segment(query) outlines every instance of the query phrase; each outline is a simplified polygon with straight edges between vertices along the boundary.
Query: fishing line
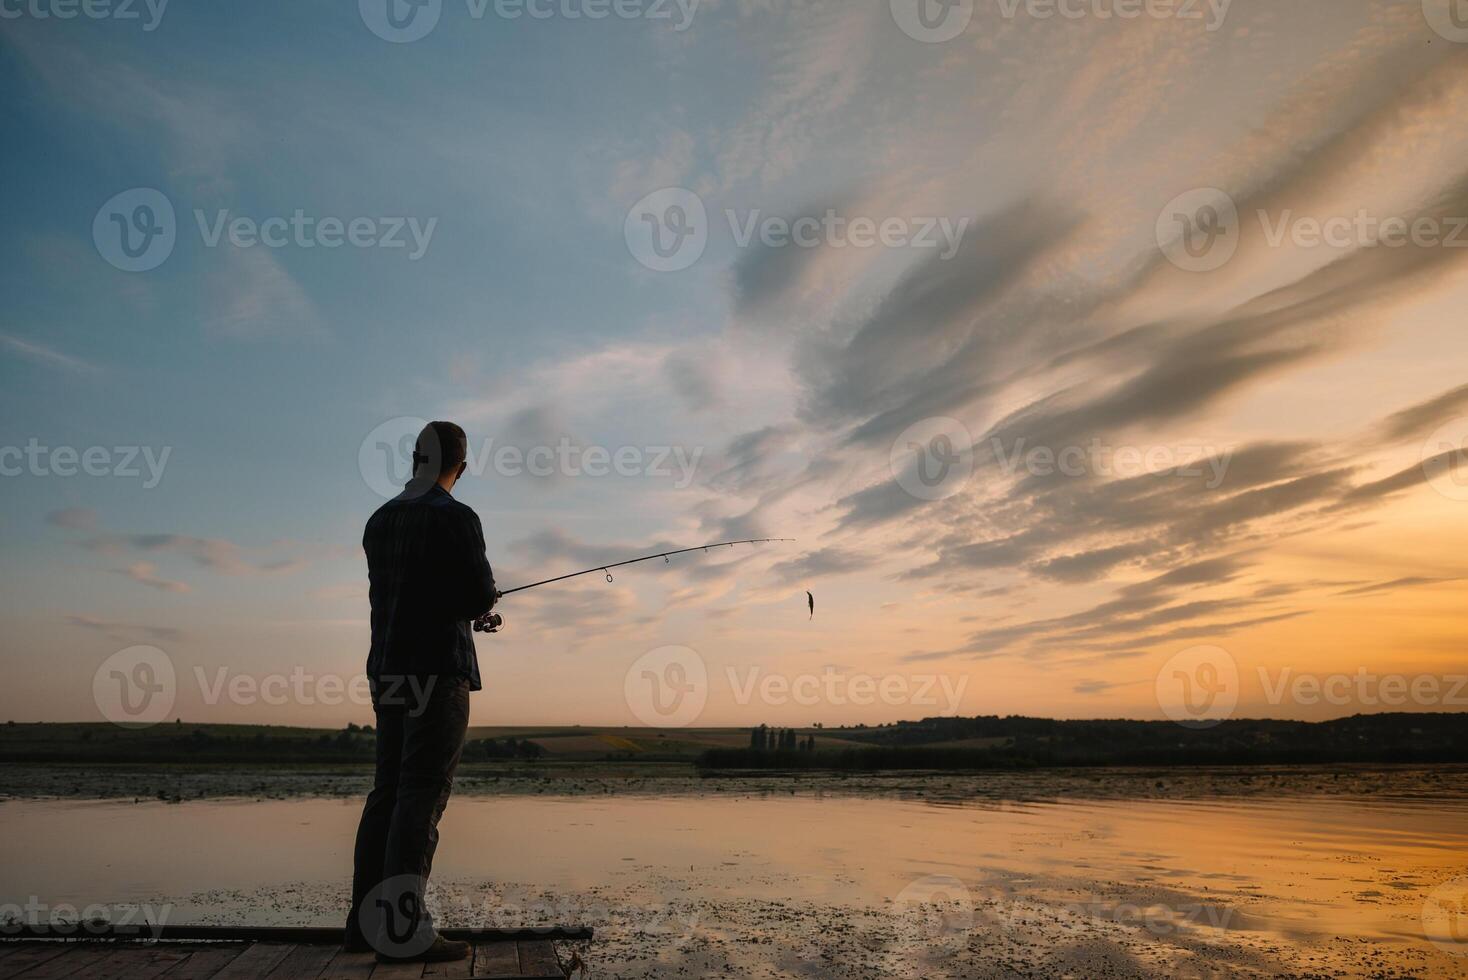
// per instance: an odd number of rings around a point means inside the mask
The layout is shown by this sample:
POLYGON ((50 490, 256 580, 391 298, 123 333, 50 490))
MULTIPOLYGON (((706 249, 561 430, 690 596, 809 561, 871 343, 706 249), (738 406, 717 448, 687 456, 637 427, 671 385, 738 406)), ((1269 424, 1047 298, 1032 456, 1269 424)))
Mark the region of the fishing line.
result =
MULTIPOLYGON (((594 566, 590 568, 498 592, 498 598, 599 572, 604 574, 608 583, 613 583, 612 569, 623 567, 662 558, 670 565, 670 557, 699 551, 706 552, 716 548, 733 547, 742 544, 782 543, 796 540, 787 538, 768 538, 764 539, 743 539, 735 541, 720 542, 657 553, 614 563, 594 566)), ((496 614, 491 613, 474 622, 474 631, 496 633, 503 624, 503 619, 496 614)))

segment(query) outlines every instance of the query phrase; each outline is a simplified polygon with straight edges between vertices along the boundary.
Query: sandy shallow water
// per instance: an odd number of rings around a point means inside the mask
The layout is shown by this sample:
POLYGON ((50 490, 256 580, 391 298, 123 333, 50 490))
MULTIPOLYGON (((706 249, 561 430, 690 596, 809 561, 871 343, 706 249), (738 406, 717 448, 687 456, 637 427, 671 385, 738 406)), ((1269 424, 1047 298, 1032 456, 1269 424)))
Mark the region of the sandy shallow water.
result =
MULTIPOLYGON (((759 791, 674 794, 467 796, 453 801, 445 818, 431 901, 440 923, 454 925, 590 924, 598 937, 579 949, 597 977, 1468 976, 1468 942, 1455 943, 1468 871, 1468 798, 1439 788, 1433 793, 1306 793, 1209 798, 1056 800, 928 799, 759 791)), ((338 924, 345 897, 357 803, 352 799, 294 798, 166 803, 19 799, 0 802, 2 903, 109 904, 115 916, 142 905, 176 923, 338 924)))

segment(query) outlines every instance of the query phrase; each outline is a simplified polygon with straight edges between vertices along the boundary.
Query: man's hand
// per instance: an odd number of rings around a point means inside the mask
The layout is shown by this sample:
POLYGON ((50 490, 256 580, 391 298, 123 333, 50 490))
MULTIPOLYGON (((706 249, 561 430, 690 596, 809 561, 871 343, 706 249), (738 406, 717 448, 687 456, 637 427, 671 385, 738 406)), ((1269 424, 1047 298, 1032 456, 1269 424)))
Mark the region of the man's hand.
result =
POLYGON ((500 597, 500 592, 494 591, 489 609, 473 621, 473 632, 496 632, 502 622, 499 617, 493 614, 493 609, 500 597))

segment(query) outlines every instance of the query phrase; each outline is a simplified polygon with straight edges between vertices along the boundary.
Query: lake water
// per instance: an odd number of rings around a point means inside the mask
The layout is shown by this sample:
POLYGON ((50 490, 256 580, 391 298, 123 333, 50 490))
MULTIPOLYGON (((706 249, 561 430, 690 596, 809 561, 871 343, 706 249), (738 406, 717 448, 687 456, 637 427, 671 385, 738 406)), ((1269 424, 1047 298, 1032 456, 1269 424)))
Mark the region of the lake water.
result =
MULTIPOLYGON (((886 799, 571 796, 457 799, 447 809, 435 871, 440 924, 538 924, 592 920, 612 940, 629 924, 662 936, 707 930, 731 944, 752 934, 787 942, 817 957, 830 921, 861 931, 877 916, 926 909, 927 932, 914 938, 962 957, 983 944, 965 938, 1067 935, 1079 928, 1149 968, 1148 954, 1195 957, 1188 944, 1239 948, 1275 963, 1308 954, 1351 964, 1351 948, 1368 950, 1388 966, 1458 971, 1468 950, 1468 890, 1452 883, 1468 873, 1468 803, 1327 797, 1268 800, 937 804, 886 799), (780 909, 797 919, 785 928, 765 920, 780 909)), ((0 903, 169 904, 169 922, 339 925, 358 805, 351 800, 162 803, 15 801, 0 802, 0 903)))

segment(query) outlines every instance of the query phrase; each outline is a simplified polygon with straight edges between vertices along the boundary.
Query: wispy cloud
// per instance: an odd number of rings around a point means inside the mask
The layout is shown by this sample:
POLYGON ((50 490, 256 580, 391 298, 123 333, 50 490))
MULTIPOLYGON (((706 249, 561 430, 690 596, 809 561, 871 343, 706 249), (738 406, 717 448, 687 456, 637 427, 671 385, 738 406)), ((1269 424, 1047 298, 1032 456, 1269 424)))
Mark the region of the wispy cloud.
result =
POLYGON ((62 352, 37 342, 21 338, 5 333, 0 333, 0 343, 6 348, 28 360, 71 373, 85 375, 93 375, 101 373, 102 369, 95 364, 62 352))
POLYGON ((191 586, 181 581, 166 579, 157 574, 157 567, 154 563, 146 561, 138 561, 113 571, 117 574, 122 575, 138 583, 161 591, 173 593, 186 593, 192 591, 191 586))
POLYGON ((47 523, 53 526, 75 530, 91 530, 97 527, 99 520, 97 512, 89 508, 74 507, 50 511, 46 517, 47 523))
POLYGON ((76 627, 101 633, 114 641, 128 643, 144 639, 159 642, 175 642, 183 639, 184 631, 173 627, 130 624, 78 613, 66 616, 66 622, 76 627))

